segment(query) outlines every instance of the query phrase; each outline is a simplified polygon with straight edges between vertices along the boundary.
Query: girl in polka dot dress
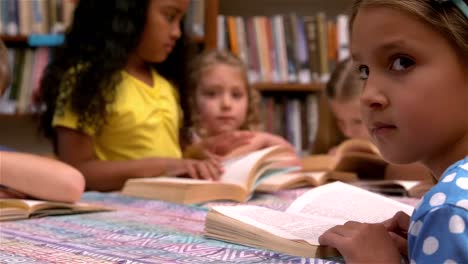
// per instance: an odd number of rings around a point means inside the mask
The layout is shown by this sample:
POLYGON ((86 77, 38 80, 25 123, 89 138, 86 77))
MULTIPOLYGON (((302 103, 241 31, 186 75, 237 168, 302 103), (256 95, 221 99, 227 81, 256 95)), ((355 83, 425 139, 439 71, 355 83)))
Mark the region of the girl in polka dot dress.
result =
POLYGON ((468 263, 468 115, 466 111, 468 104, 468 7, 465 0, 440 1, 430 0, 355 0, 351 20, 351 50, 356 69, 365 81, 365 86, 361 96, 361 114, 373 140, 387 160, 394 163, 407 163, 419 161, 429 169, 438 182, 423 198, 410 217, 401 212, 383 223, 375 224, 351 222, 331 228, 319 238, 321 244, 337 248, 348 263, 400 263, 402 255, 409 263, 468 263))

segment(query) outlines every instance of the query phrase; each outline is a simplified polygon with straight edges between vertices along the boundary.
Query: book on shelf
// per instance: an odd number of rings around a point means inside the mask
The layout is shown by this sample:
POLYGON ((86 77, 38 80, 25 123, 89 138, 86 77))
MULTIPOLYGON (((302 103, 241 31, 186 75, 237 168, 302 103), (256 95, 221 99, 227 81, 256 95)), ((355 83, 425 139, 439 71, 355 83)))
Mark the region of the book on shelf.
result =
POLYGON ((62 215, 84 213, 103 211, 108 211, 111 209, 106 207, 79 202, 77 203, 71 203, 55 202, 39 200, 17 199, 0 199, 0 221, 5 221, 40 217, 54 215, 62 215))
POLYGON ((332 248, 318 245, 318 237, 331 227, 343 224, 348 221, 354 221, 370 223, 378 223, 390 219, 397 211, 402 211, 408 214, 412 213, 413 207, 372 192, 340 182, 334 182, 310 190, 299 197, 284 211, 278 211, 264 207, 247 205, 229 206, 215 206, 211 208, 206 217, 204 235, 209 238, 226 241, 237 244, 268 249, 292 255, 307 257, 318 258, 337 256, 338 252, 332 248))
POLYGON ((289 148, 278 146, 271 147, 249 153, 240 157, 231 159, 224 162, 224 172, 217 181, 213 181, 196 179, 175 177, 137 178, 127 180, 122 190, 123 194, 131 196, 162 200, 184 204, 192 204, 206 202, 214 200, 231 200, 241 202, 247 201, 260 183, 266 178, 300 169, 300 163, 294 152, 289 148))

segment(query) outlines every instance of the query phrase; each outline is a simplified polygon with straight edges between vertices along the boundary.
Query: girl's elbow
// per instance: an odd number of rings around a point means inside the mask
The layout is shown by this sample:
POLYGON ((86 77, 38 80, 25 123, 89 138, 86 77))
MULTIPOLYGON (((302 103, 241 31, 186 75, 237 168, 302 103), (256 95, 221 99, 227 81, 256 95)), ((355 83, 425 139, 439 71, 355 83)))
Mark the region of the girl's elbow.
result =
POLYGON ((83 176, 78 170, 74 169, 73 169, 68 172, 66 179, 67 177, 67 182, 63 191, 64 196, 63 198, 64 202, 77 202, 81 197, 84 191, 85 185, 85 180, 83 176))

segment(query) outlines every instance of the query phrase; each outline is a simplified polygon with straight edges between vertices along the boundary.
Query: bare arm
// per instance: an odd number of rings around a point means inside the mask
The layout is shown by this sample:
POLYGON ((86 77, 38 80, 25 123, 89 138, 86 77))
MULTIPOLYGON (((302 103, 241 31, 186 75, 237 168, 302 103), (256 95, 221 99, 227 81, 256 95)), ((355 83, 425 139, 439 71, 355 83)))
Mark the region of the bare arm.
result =
POLYGON ((163 175, 172 176, 187 174, 192 178, 213 179, 217 179, 222 170, 220 165, 213 161, 199 161, 183 159, 163 158, 147 158, 138 160, 118 161, 102 161, 97 159, 94 152, 92 137, 68 128, 57 127, 58 141, 58 152, 60 159, 75 167, 82 172, 86 180, 86 185, 87 189, 102 191, 109 191, 121 189, 127 179, 133 178, 154 177, 163 175))
POLYGON ((19 192, 35 198, 47 200, 67 202, 75 202, 80 198, 84 188, 84 178, 77 170, 61 162, 48 158, 27 154, 8 152, 0 152, 0 184, 19 192))

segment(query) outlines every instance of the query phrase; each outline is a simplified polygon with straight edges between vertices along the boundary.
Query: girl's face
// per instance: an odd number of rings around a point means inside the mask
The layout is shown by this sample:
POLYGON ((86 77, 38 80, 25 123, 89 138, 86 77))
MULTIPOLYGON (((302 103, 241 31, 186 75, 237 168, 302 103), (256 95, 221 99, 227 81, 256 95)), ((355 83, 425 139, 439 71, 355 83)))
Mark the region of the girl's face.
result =
POLYGON ((189 4, 189 0, 150 0, 149 9, 148 7, 146 24, 142 34, 140 42, 137 48, 136 53, 143 61, 157 63, 164 61, 168 56, 174 47, 181 34, 180 24, 189 4))
POLYGON ((359 10, 352 29, 351 49, 353 58, 361 73, 361 78, 365 79, 365 85, 361 98, 362 116, 370 134, 385 158, 396 163, 407 163, 415 161, 421 161, 431 168, 433 172, 440 175, 446 167, 468 154, 468 115, 466 111, 468 104, 468 70, 448 41, 429 26, 405 13, 394 9, 382 7, 366 7, 359 10))
POLYGON ((202 128, 211 136, 226 132, 234 131, 239 129, 244 124, 246 117, 248 105, 248 97, 246 84, 242 74, 242 70, 236 67, 220 63, 209 67, 203 70, 201 78, 195 94, 196 98, 197 113, 199 117, 202 128))
POLYGON ((333 113, 337 121, 337 124, 342 133, 348 138, 355 139, 369 139, 369 135, 366 127, 363 122, 361 117, 360 106, 360 102, 359 97, 358 97, 345 101, 333 99, 329 100, 331 110, 333 113))

